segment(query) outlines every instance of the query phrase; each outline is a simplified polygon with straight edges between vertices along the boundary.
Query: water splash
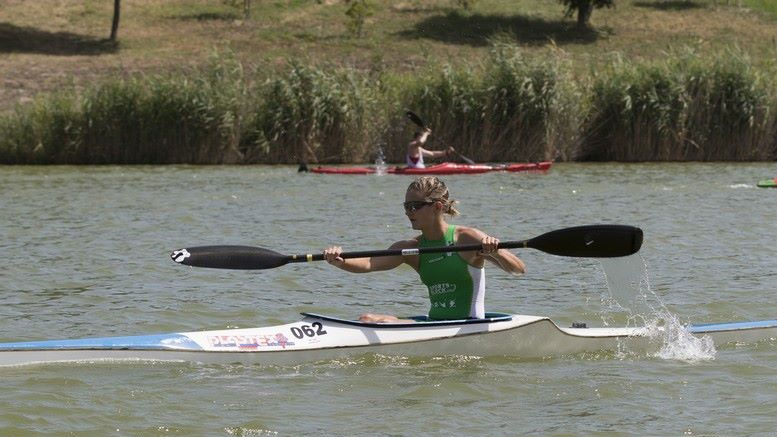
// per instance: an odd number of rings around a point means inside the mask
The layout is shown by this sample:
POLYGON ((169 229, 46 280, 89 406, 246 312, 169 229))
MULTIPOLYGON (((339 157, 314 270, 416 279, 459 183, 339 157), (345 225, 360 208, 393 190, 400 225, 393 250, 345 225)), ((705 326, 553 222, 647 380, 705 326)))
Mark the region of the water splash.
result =
POLYGON ((385 175, 387 167, 385 161, 385 157, 382 146, 378 146, 378 150, 375 162, 375 167, 376 171, 375 174, 379 176, 385 175))
POLYGON ((607 259, 602 261, 604 276, 608 293, 601 298, 604 310, 602 317, 606 326, 615 312, 626 313, 627 326, 645 326, 652 341, 659 345, 659 349, 652 356, 663 359, 693 362, 711 360, 717 355, 714 343, 709 336, 698 337, 691 334, 685 323, 668 309, 661 298, 652 290, 647 272, 647 264, 642 257, 635 255, 630 257, 607 259))
POLYGON ((652 338, 659 341, 661 345, 660 350, 653 355, 657 358, 690 362, 714 360, 717 352, 712 338, 708 336, 696 337, 689 332, 686 325, 682 323, 676 316, 666 311, 662 311, 652 322, 657 324, 648 328, 652 338), (663 321, 663 326, 657 325, 659 320, 663 321))

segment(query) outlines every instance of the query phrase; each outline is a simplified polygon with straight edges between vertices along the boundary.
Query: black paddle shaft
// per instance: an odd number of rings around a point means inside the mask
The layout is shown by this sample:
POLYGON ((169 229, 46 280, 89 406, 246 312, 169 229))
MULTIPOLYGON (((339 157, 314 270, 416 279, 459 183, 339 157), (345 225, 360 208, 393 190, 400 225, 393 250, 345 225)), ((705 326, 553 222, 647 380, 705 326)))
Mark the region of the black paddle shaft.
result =
MULTIPOLYGON (((642 229, 624 225, 589 225, 555 230, 528 240, 500 242, 498 247, 507 249, 518 248, 532 248, 551 254, 560 256, 606 258, 627 256, 639 251, 643 238, 642 229)), ((320 261, 326 259, 322 254, 284 255, 265 248, 248 246, 202 246, 176 250, 170 256, 175 262, 189 266, 232 269, 267 269, 279 267, 291 262, 303 262, 320 261)), ((429 253, 456 252, 482 250, 482 244, 470 244, 427 248, 397 249, 345 252, 340 255, 343 259, 386 256, 413 255, 429 253)))

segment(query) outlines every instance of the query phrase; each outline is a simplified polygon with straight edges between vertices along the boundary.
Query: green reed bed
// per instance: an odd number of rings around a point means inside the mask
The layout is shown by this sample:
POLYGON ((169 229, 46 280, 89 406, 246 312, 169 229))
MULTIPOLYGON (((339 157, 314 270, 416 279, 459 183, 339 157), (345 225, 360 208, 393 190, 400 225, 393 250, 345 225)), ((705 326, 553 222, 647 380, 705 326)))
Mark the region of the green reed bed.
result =
POLYGON ((777 125, 774 118, 776 109, 773 94, 768 91, 773 85, 771 76, 763 76, 754 70, 749 62, 740 58, 733 52, 712 61, 712 65, 708 62, 694 62, 689 69, 685 83, 689 98, 688 111, 685 121, 686 141, 694 145, 687 154, 691 159, 704 160, 755 160, 774 159, 777 152, 777 125))
POLYGON ((620 59, 612 63, 609 69, 596 74, 590 92, 590 102, 582 130, 582 139, 578 159, 583 160, 608 161, 767 160, 777 158, 776 131, 774 116, 775 100, 771 76, 755 71, 748 60, 730 51, 711 59, 700 59, 689 53, 672 56, 669 61, 659 63, 637 64, 620 59))
POLYGON ((222 63, 206 71, 164 76, 151 76, 106 82, 80 95, 65 93, 40 98, 31 106, 18 107, 14 113, 0 118, 0 162, 8 164, 100 164, 235 163, 243 160, 237 150, 242 118, 241 106, 247 98, 239 91, 243 86, 238 71, 228 71, 222 63))
POLYGON ((167 75, 137 77, 104 83, 82 93, 66 92, 43 97, 0 118, 0 163, 13 164, 317 163, 372 162, 380 146, 388 162, 403 162, 406 145, 416 127, 403 117, 405 108, 419 113, 434 130, 428 148, 441 149, 450 144, 466 156, 480 162, 558 160, 604 161, 767 160, 777 159, 777 103, 773 67, 757 67, 734 51, 700 59, 691 51, 673 53, 666 62, 637 63, 617 58, 588 78, 574 78, 563 54, 531 59, 511 44, 493 43, 490 58, 477 69, 437 65, 419 74, 395 74, 328 68, 291 63, 285 72, 267 77, 261 72, 246 73, 230 54, 218 56, 208 68, 167 75))
POLYGON ((73 94, 64 92, 38 99, 28 106, 18 107, 14 113, 0 117, 0 163, 7 164, 59 164, 62 156, 67 154, 78 143, 80 134, 80 118, 79 98, 73 94))
POLYGON ((441 145, 452 145, 459 151, 480 161, 534 161, 548 159, 567 154, 568 145, 573 144, 576 111, 568 111, 572 107, 576 107, 575 99, 576 91, 570 86, 565 67, 556 59, 534 59, 526 57, 514 46, 495 43, 488 61, 481 71, 459 70, 445 67, 417 82, 407 98, 408 106, 423 114, 427 114, 441 145))
POLYGON ((292 64, 284 76, 272 78, 258 86, 251 124, 245 133, 241 148, 247 163, 354 162, 364 161, 373 151, 372 145, 381 122, 378 118, 382 111, 378 111, 376 87, 370 84, 366 77, 351 71, 326 69, 292 64))
POLYGON ((88 95, 83 106, 85 124, 82 139, 82 149, 77 158, 80 162, 97 163, 165 163, 188 162, 196 163, 221 162, 226 139, 221 134, 219 122, 223 112, 217 108, 207 90, 186 81, 177 83, 164 80, 153 80, 142 85, 136 81, 108 84, 88 95))

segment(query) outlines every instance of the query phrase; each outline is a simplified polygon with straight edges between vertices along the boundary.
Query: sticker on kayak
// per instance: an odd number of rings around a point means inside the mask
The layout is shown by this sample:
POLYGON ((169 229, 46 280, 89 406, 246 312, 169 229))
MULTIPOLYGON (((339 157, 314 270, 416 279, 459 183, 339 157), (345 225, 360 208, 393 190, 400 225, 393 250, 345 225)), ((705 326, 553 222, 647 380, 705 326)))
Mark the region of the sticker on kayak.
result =
POLYGON ((263 347, 275 347, 279 346, 284 349, 288 346, 294 346, 294 342, 290 341, 283 333, 276 333, 271 335, 263 334, 235 335, 215 335, 209 337, 209 341, 212 347, 235 348, 243 350, 251 350, 263 347))
POLYGON ((185 259, 190 257, 192 255, 185 249, 179 249, 181 250, 176 250, 172 252, 171 257, 174 261, 178 263, 182 263, 185 259))

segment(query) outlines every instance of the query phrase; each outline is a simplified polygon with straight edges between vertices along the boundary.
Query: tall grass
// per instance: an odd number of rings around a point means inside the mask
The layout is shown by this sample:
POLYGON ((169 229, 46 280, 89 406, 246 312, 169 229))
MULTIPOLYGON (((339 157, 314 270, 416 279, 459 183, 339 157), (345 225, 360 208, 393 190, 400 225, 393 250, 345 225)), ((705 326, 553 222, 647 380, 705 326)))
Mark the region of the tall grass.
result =
POLYGON ((646 64, 636 64, 620 59, 612 63, 608 69, 596 75, 590 92, 591 100, 583 130, 583 139, 578 159, 599 161, 754 160, 774 159, 777 155, 775 136, 773 84, 767 77, 756 72, 748 60, 732 52, 725 53, 713 59, 699 59, 691 52, 670 57, 670 61, 646 64))
POLYGON ((672 53, 666 62, 639 63, 618 59, 594 73, 589 81, 573 78, 563 56, 528 58, 515 46, 496 41, 487 62, 475 70, 445 66, 434 67, 419 75, 401 75, 317 67, 291 63, 282 74, 247 73, 230 54, 217 55, 208 68, 172 74, 119 79, 103 83, 82 93, 64 92, 40 98, 0 118, 0 164, 101 164, 371 162, 380 144, 390 162, 404 161, 405 148, 414 127, 404 117, 405 108, 421 114, 434 131, 428 148, 439 149, 449 145, 476 161, 535 161, 547 159, 607 161, 768 160, 777 158, 777 99, 773 67, 756 67, 736 50, 701 59, 692 51, 672 53))
POLYGON ((685 154, 685 159, 702 160, 751 160, 774 159, 777 155, 775 112, 774 101, 768 90, 774 85, 771 81, 773 76, 767 78, 754 71, 750 62, 739 53, 730 52, 709 62, 695 60, 689 67, 684 82, 688 97, 688 109, 685 121, 685 142, 693 145, 685 154))
POLYGON ((257 104, 253 113, 253 122, 242 143, 242 149, 248 163, 331 162, 345 162, 362 161, 372 152, 371 145, 375 137, 377 121, 373 112, 376 107, 375 87, 370 85, 364 76, 348 71, 332 71, 314 67, 292 64, 285 75, 273 78, 259 86, 257 104))
POLYGON ((418 84, 408 98, 408 105, 429 116, 430 124, 435 127, 442 144, 455 146, 461 153, 482 161, 496 161, 515 160, 534 161, 553 158, 565 153, 563 144, 573 143, 568 126, 575 124, 574 117, 575 111, 567 111, 573 105, 573 91, 561 65, 555 58, 540 60, 525 57, 517 47, 500 43, 494 45, 489 61, 481 73, 447 67, 438 75, 418 84))
POLYGON ((0 163, 68 164, 107 164, 238 163, 243 159, 237 150, 243 116, 241 106, 246 99, 241 90, 243 86, 239 65, 221 57, 210 69, 181 75, 155 76, 110 81, 99 85, 81 95, 66 93, 40 98, 30 107, 19 107, 14 114, 0 118, 0 163))
POLYGON ((62 92, 54 95, 38 98, 30 106, 18 107, 14 113, 0 117, 0 164, 55 164, 62 163, 62 158, 78 151, 82 121, 79 97, 71 93, 62 92))

